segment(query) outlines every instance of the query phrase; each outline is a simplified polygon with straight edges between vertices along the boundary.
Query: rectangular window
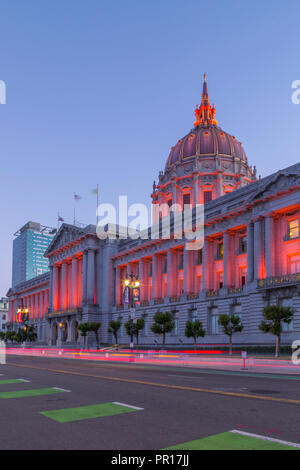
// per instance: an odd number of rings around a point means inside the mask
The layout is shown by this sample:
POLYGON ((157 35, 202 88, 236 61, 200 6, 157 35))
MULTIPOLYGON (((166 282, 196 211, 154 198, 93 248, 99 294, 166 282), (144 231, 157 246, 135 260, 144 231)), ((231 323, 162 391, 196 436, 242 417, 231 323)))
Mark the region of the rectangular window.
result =
POLYGON ((197 251, 197 256, 195 258, 195 265, 197 266, 201 266, 203 263, 203 251, 202 249, 197 251))
POLYGON ((183 205, 190 205, 191 203, 191 197, 189 193, 185 194, 183 194, 183 205))
POLYGON ((288 223, 288 238, 290 239, 294 239, 299 237, 299 220, 297 219, 293 219, 295 220, 290 220, 288 223))
POLYGON ((289 257, 290 274, 296 274, 300 273, 300 254, 296 255, 294 255, 289 257))
POLYGON ((217 253, 217 257, 219 260, 223 259, 224 255, 224 247, 223 242, 219 243, 218 242, 217 253))
POLYGON ((217 272, 217 289, 222 289, 223 287, 223 272, 217 272))
POLYGON ((212 191, 204 191, 204 203, 208 203, 208 202, 212 201, 212 191))
MULTIPOLYGON (((293 321, 289 324, 282 322, 282 331, 285 332, 289 332, 293 331, 294 328, 293 321)), ((292 299, 288 298, 281 300, 281 306, 285 307, 289 307, 292 308, 292 299)))
POLYGON ((247 236, 241 236, 239 239, 239 254, 243 254, 247 252, 247 236))

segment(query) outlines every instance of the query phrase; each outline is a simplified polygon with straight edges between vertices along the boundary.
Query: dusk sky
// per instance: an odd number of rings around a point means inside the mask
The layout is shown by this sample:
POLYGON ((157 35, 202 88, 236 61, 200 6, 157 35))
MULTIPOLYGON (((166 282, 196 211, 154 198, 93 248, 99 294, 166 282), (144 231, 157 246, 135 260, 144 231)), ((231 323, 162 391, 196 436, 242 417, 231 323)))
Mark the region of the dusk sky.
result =
POLYGON ((222 128, 242 141, 250 164, 257 166, 258 174, 265 176, 299 161, 300 135, 300 106, 292 103, 292 82, 300 79, 299 45, 300 41, 300 0, 277 1, 205 0, 113 0, 0 0, 0 79, 7 84, 7 105, 0 105, 0 144, 1 166, 0 202, 1 214, 0 251, 0 297, 6 294, 11 282, 11 270, 13 234, 30 219, 56 228, 58 211, 68 224, 73 221, 73 196, 75 192, 83 198, 77 205, 77 219, 83 223, 95 223, 96 200, 91 191, 99 182, 101 202, 116 203, 119 195, 128 195, 129 203, 142 202, 149 204, 153 182, 164 167, 171 147, 193 127, 195 105, 201 101, 203 75, 206 71, 211 102, 216 104, 216 118, 222 128))

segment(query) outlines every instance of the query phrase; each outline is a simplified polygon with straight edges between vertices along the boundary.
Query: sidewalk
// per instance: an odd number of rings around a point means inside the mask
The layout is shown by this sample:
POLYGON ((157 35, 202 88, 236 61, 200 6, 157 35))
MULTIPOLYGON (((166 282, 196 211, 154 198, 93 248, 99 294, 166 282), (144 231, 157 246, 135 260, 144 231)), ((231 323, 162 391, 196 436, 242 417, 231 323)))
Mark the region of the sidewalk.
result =
POLYGON ((159 365, 188 368, 210 369, 228 371, 237 371, 246 370, 250 372, 285 374, 300 375, 300 365, 293 364, 291 358, 278 358, 251 356, 244 361, 241 356, 230 357, 222 355, 197 355, 178 352, 162 351, 159 352, 151 350, 147 351, 113 350, 87 351, 60 349, 34 348, 7 348, 6 352, 8 356, 21 356, 61 358, 105 362, 128 363, 151 365, 159 365))

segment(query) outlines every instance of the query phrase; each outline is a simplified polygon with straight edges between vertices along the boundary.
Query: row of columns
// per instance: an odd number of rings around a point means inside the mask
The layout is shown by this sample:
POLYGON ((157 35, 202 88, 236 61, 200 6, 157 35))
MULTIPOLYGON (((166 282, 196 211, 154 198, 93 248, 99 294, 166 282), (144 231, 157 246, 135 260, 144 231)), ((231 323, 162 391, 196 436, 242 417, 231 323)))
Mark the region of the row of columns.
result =
POLYGON ((18 309, 23 308, 28 308, 30 317, 30 320, 40 319, 44 318, 48 311, 49 305, 49 291, 48 289, 38 292, 18 297, 17 299, 10 299, 9 318, 10 322, 15 322, 18 309))
MULTIPOLYGON (((270 215, 266 217, 260 217, 250 222, 247 226, 247 252, 246 256, 247 272, 247 283, 266 277, 270 277, 275 275, 275 252, 274 229, 274 218, 270 215)), ((152 299, 162 298, 163 287, 163 276, 162 261, 165 255, 167 258, 167 296, 170 297, 177 295, 178 289, 178 264, 176 264, 176 250, 169 250, 166 255, 157 254, 152 256, 152 299)), ((226 288, 234 286, 236 281, 235 276, 235 271, 236 267, 234 258, 235 254, 235 234, 231 230, 223 233, 223 287, 226 288)), ((215 289, 215 248, 213 239, 206 237, 202 253, 202 289, 205 291, 215 289)), ((184 261, 183 265, 184 273, 184 292, 188 294, 192 293, 196 293, 195 278, 195 252, 184 248, 184 261)), ((138 271, 141 284, 141 301, 146 300, 149 277, 148 259, 140 259, 138 262, 138 271)), ((122 303, 120 286, 122 282, 121 275, 121 267, 116 267, 116 306, 122 303)), ((127 272, 131 272, 130 267, 127 267, 127 272)))
POLYGON ((75 256, 68 260, 63 261, 60 265, 55 265, 51 267, 51 300, 50 311, 57 311, 71 309, 87 305, 94 305, 96 301, 96 252, 94 249, 85 250, 82 257, 75 256))

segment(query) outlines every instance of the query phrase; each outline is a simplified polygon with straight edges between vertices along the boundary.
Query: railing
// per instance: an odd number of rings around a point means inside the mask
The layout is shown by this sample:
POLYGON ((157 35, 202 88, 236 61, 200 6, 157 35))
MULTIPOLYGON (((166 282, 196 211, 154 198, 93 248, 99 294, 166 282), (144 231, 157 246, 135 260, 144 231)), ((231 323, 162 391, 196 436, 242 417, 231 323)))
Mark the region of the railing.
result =
POLYGON ((187 296, 187 300, 195 300, 199 299, 199 294, 188 294, 187 296))
POLYGON ((159 305, 164 303, 164 299, 160 298, 158 298, 154 300, 154 305, 159 305))
POLYGON ((294 273, 296 274, 291 274, 287 275, 272 277, 264 279, 258 281, 258 288, 267 288, 278 287, 291 284, 300 283, 300 273, 294 273))
POLYGON ((218 297, 219 295, 219 290, 210 290, 206 292, 206 297, 210 298, 213 297, 218 297))
POLYGON ((233 294, 239 294, 243 292, 243 287, 238 287, 234 288, 228 288, 228 294, 232 295, 233 294))
POLYGON ((180 296, 173 296, 169 298, 170 303, 175 303, 180 302, 181 298, 180 296))

